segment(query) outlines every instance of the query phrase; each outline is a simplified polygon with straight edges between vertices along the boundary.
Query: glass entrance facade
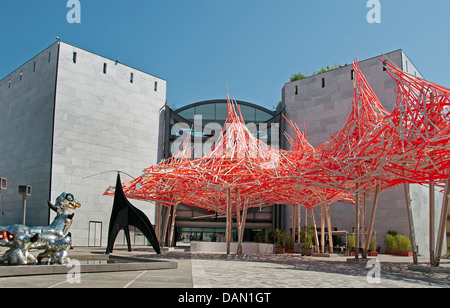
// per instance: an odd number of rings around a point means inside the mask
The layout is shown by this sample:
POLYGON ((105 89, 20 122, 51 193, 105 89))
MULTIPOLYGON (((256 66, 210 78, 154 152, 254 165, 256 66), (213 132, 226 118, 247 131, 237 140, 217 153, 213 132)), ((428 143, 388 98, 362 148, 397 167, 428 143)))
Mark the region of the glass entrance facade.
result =
MULTIPOLYGON (((203 146, 216 132, 209 131, 207 127, 214 127, 220 133, 227 117, 227 99, 198 102, 175 110, 166 106, 165 119, 165 125, 164 158, 169 158, 177 152, 176 145, 179 140, 184 140, 189 132, 194 150, 191 158, 202 156, 206 153, 199 154, 196 148, 199 144, 203 146)), ((209 242, 225 242, 225 230, 224 226, 225 218, 215 217, 213 213, 197 208, 178 204, 175 223, 176 231, 175 239, 178 244, 194 241, 209 242)), ((254 136, 269 145, 276 148, 284 148, 284 139, 281 134, 285 131, 285 123, 282 110, 273 111, 251 103, 242 101, 237 101, 242 116, 247 127, 254 136)), ((267 238, 268 229, 279 228, 280 206, 267 205, 259 209, 250 209, 247 218, 247 222, 251 222, 253 226, 248 226, 244 233, 244 241, 256 241, 267 238)), ((233 242, 237 241, 237 230, 233 229, 232 234, 233 242)))
MULTIPOLYGON (((225 236, 226 228, 212 228, 182 227, 178 229, 178 234, 177 243, 189 243, 193 241, 200 242, 226 242, 225 236)), ((265 237, 265 233, 264 229, 257 228, 255 229, 246 229, 244 233, 244 241, 253 242, 264 242, 265 237)), ((237 229, 233 228, 232 231, 232 241, 237 242, 238 240, 237 229)))

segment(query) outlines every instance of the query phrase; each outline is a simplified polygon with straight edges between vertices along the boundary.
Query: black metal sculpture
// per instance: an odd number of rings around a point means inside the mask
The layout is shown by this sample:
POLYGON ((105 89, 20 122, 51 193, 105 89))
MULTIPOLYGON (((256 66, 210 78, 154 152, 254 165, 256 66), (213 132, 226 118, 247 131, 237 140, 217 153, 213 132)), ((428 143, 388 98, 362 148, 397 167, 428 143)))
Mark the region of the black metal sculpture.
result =
POLYGON ((143 212, 132 205, 128 200, 123 191, 119 173, 117 177, 113 206, 110 222, 108 236, 108 242, 106 254, 110 254, 113 250, 115 239, 122 228, 125 234, 128 247, 128 251, 131 251, 131 244, 130 239, 129 226, 133 226, 139 229, 144 235, 150 243, 157 254, 160 254, 160 247, 153 227, 149 219, 143 212))

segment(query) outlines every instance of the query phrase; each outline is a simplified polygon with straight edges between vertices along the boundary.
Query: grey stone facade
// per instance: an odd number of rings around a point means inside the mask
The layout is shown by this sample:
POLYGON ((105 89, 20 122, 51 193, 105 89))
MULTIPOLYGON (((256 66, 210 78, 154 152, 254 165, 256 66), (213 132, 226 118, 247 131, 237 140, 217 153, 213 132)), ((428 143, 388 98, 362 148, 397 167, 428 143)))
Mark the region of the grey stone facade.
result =
MULTIPOLYGON (((159 137, 161 110, 166 101, 166 81, 156 77, 65 43, 57 42, 5 78, 0 83, 0 108, 8 112, 1 112, 0 129, 2 133, 0 140, 0 176, 8 179, 8 189, 2 193, 0 224, 10 224, 21 222, 21 197, 17 193, 17 185, 26 184, 33 186, 33 194, 27 201, 27 225, 45 224, 49 223, 49 211, 45 201, 55 199, 62 191, 70 191, 83 205, 77 212, 71 229, 73 236, 73 245, 106 245, 107 234, 113 198, 102 195, 108 186, 115 184, 116 173, 102 173, 111 170, 119 170, 138 177, 142 170, 158 162, 162 144, 159 137), (22 82, 19 75, 22 71, 22 82)), ((154 221, 154 204, 132 201, 154 221)))
POLYGON ((8 179, 8 190, 2 192, 0 208, 0 224, 5 225, 13 224, 22 222, 22 197, 18 195, 18 185, 32 185, 32 195, 27 201, 27 208, 26 223, 35 225, 48 223, 49 213, 46 203, 50 196, 51 163, 52 157, 52 137, 58 46, 52 45, 6 77, 0 81, 0 177, 8 179))
MULTIPOLYGON (((323 143, 343 127, 353 98, 353 91, 352 68, 350 64, 346 66, 324 73, 286 84, 282 91, 286 117, 302 128, 304 124, 309 142, 315 147, 323 143)), ((387 59, 405 71, 422 77, 417 69, 401 49, 384 55, 359 62, 359 66, 383 106, 390 112, 395 108, 396 98, 395 90, 396 84, 384 69, 383 65, 379 58, 387 59)), ((380 194, 374 229, 377 233, 377 244, 384 250, 384 236, 391 229, 408 236, 409 230, 403 185, 380 194)), ((412 203, 417 242, 420 254, 428 255, 428 189, 417 185, 411 185, 410 196, 412 203)), ((338 202, 330 206, 333 228, 353 232, 355 224, 355 210, 353 205, 345 204, 338 202)), ((292 229, 292 209, 288 206, 285 217, 286 229, 292 229)), ((437 191, 436 196, 436 222, 440 214, 440 202, 443 198, 437 191)), ((316 222, 320 228, 320 207, 316 207, 315 212, 316 222)), ((367 201, 367 221, 369 220, 372 202, 370 197, 367 201)), ((287 132, 292 136, 294 131, 287 125, 287 132)), ((305 210, 301 213, 303 226, 305 217, 305 210)))

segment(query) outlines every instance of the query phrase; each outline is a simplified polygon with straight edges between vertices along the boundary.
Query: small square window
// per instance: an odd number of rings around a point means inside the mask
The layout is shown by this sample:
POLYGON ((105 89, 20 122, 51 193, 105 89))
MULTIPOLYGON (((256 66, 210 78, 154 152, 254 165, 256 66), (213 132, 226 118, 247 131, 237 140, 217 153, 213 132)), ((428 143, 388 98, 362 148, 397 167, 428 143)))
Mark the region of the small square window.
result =
POLYGON ((107 63, 104 63, 103 66, 103 73, 106 74, 107 72, 107 63))
POLYGON ((77 52, 73 52, 73 63, 77 63, 77 52))

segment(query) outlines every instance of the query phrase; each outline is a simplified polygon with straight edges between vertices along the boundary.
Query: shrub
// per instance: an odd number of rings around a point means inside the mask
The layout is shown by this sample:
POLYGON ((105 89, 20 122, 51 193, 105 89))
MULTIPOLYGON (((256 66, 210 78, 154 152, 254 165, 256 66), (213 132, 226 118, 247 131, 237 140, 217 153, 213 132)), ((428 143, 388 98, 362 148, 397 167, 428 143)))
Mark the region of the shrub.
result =
POLYGON ((285 244, 285 248, 289 249, 293 249, 294 247, 292 241, 292 237, 288 235, 287 234, 285 244))
POLYGON ((291 82, 307 78, 307 76, 301 73, 299 73, 291 75, 290 80, 291 82))
POLYGON ((399 251, 403 252, 407 252, 411 251, 411 246, 410 239, 407 237, 403 235, 398 234, 395 238, 397 243, 398 249, 399 251))
POLYGON ((386 246, 386 250, 391 251, 397 251, 398 249, 398 245, 396 239, 396 237, 391 234, 386 234, 385 239, 386 246))
POLYGON ((355 247, 355 234, 350 234, 348 240, 349 241, 348 245, 349 251, 352 251, 355 247))
POLYGON ((370 241, 369 247, 369 251, 371 252, 375 252, 376 250, 377 243, 376 242, 376 238, 374 237, 372 237, 370 241))
POLYGON ((259 232, 254 235, 254 241, 258 243, 264 243, 265 240, 265 236, 264 231, 261 231, 259 232))
POLYGON ((283 248, 285 247, 288 235, 286 230, 282 231, 280 229, 276 229, 273 233, 273 240, 276 248, 283 248))
POLYGON ((395 237, 398 233, 399 232, 392 230, 390 230, 386 233, 395 237))
POLYGON ((306 226, 303 226, 301 230, 300 236, 301 242, 302 243, 304 248, 312 248, 312 243, 314 232, 314 228, 312 227, 307 228, 306 226))

